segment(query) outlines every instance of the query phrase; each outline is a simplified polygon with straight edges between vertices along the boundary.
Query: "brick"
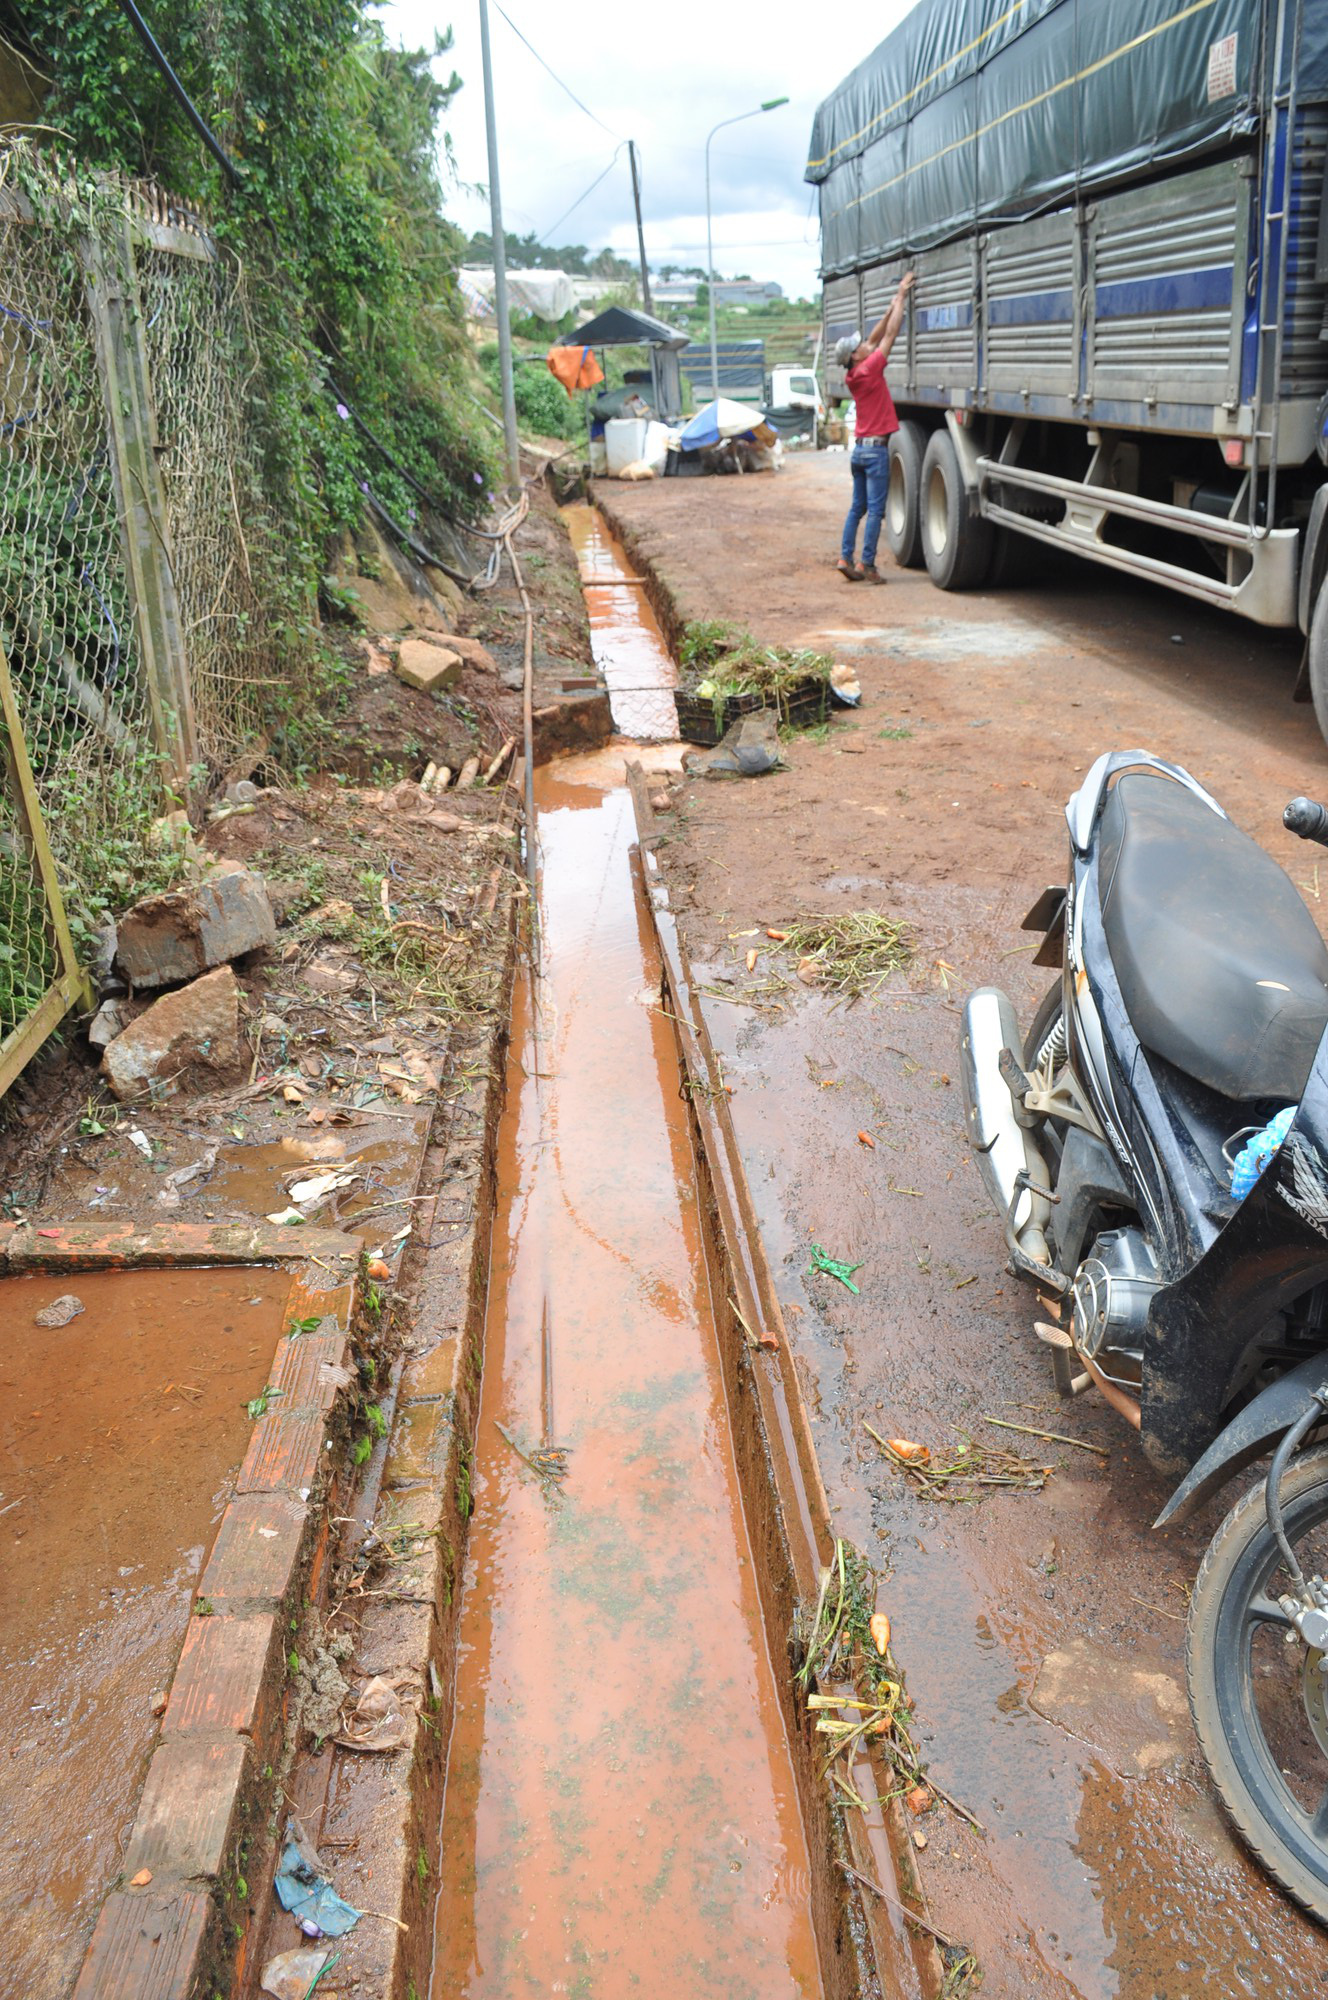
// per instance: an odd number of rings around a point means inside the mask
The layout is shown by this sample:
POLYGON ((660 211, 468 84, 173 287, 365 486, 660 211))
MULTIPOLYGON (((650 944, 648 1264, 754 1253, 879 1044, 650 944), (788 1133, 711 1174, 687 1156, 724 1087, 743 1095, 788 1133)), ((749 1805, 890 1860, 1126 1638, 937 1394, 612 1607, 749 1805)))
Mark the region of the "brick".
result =
POLYGON ((301 1335, 293 1339, 284 1336, 278 1345, 269 1377, 272 1388, 281 1392, 282 1408, 286 1411, 314 1408, 324 1412, 330 1410, 341 1390, 349 1385, 353 1375, 347 1366, 347 1340, 343 1333, 301 1335))
POLYGON ((102 1906, 74 1991, 73 2000, 181 2000, 192 1991, 194 1970, 200 1957, 211 1909, 210 1897, 200 1890, 182 1888, 165 1892, 120 1890, 110 1895, 102 1906))
POLYGON ((308 1518, 304 1504, 283 1494, 262 1492, 237 1496, 226 1509, 199 1586, 199 1595, 222 1609, 241 1604, 279 1606, 285 1598, 298 1563, 308 1518))
POLYGON ((239 1223, 163 1223, 142 1228, 82 1223, 65 1224, 39 1236, 32 1224, 14 1226, 0 1238, 10 1269, 77 1270, 130 1267, 149 1268, 195 1264, 201 1265, 296 1261, 313 1255, 327 1262, 357 1259, 361 1243, 354 1233, 308 1225, 300 1230, 247 1219, 239 1223))
POLYGON ((222 1615, 191 1617, 162 1723, 163 1735, 169 1739, 202 1731, 213 1734, 228 1732, 253 1736, 262 1733, 265 1683, 277 1624, 271 1612, 237 1617, 222 1615))
POLYGON ((402 1396, 409 1400, 454 1396, 460 1387, 460 1377, 462 1346, 460 1340, 446 1339, 441 1341, 427 1354, 415 1355, 405 1366, 402 1379, 402 1396))
POLYGON ((319 1470, 324 1436, 324 1422, 321 1410, 284 1412, 275 1408, 257 1422, 237 1483, 237 1493, 286 1491, 302 1493, 313 1487, 319 1470))
POLYGON ((381 1600, 365 1606, 357 1641, 355 1660, 357 1672, 369 1677, 412 1669, 425 1671, 435 1643, 436 1611, 433 1601, 422 1603, 385 1602, 381 1600))
POLYGON ((445 1476, 452 1450, 454 1426, 451 1400, 438 1399, 407 1404, 398 1410, 383 1474, 385 1486, 394 1487, 422 1482, 433 1483, 445 1476))
POLYGON ((456 684, 460 677, 462 666, 460 655, 449 647, 440 647, 418 639, 406 639, 401 642, 395 668, 396 676, 407 685, 425 691, 443 690, 456 684))
POLYGON ((316 1314, 323 1317, 334 1316, 343 1331, 348 1328, 353 1309, 354 1284, 334 1283, 329 1285, 323 1272, 315 1267, 299 1272, 292 1283, 287 1306, 287 1325, 292 1320, 301 1320, 316 1314))
POLYGON ((153 1755, 133 1831, 123 1861, 126 1878, 146 1867, 156 1876, 171 1876, 182 1879, 215 1878, 221 1873, 251 1750, 243 1737, 216 1738, 184 1737, 161 1743, 153 1755))

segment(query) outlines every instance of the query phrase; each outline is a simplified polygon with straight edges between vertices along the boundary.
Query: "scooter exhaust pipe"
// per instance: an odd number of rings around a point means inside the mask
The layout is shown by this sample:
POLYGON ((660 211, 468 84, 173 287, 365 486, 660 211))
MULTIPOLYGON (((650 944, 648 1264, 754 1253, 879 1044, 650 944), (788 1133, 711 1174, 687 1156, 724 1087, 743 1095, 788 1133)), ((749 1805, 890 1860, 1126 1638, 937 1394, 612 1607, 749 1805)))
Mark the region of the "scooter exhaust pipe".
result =
POLYGON ((1004 992, 991 986, 972 993, 963 1012, 962 1053, 967 1132, 985 1182, 1004 1219, 1010 1218, 1017 1247, 1032 1263, 1054 1266, 1046 1234, 1051 1207, 1039 1190, 1050 1190, 1048 1165, 1032 1134, 1018 1122, 1014 1100, 1000 1068, 1001 1051, 1008 1049, 1022 1070, 1023 1048, 1013 1004, 1004 992), (1031 1187, 1021 1185, 1019 1175, 1026 1175, 1031 1187))

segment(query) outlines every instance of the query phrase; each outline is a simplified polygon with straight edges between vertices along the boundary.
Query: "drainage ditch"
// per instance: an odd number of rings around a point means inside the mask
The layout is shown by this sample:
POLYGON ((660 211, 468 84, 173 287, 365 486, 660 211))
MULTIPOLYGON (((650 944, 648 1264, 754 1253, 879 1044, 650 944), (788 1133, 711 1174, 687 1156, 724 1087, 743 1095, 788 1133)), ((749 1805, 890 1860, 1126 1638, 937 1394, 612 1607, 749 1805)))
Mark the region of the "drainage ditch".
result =
MULTIPOLYGON (((889 1832, 878 1811, 846 1819, 818 1778, 818 1744, 791 1698, 791 1623, 832 1543, 791 1359, 751 1350, 742 1321, 769 1329, 779 1318, 736 1155, 716 1121, 686 969, 652 866, 649 798, 611 753, 540 772, 535 787, 540 909, 538 968, 518 984, 497 1163, 498 1190, 453 1723, 443 1809, 431 2000, 491 2000, 528 1991, 610 1996, 667 1991, 683 1999, 934 1992, 936 1955, 905 1926, 889 1832)), ((647 596, 597 512, 564 511, 579 557, 595 645, 621 733, 658 740, 674 735, 673 667, 647 596)))

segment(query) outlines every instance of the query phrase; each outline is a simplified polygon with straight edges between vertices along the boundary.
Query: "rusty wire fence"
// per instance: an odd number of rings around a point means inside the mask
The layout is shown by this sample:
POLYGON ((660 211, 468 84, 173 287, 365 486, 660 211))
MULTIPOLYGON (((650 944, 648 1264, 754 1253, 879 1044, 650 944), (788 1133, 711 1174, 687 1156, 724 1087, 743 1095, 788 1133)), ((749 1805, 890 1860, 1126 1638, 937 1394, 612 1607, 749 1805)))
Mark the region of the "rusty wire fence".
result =
POLYGON ((184 803, 257 735, 274 686, 305 666, 284 654, 250 548, 275 544, 257 473, 261 451, 245 397, 258 360, 248 330, 240 279, 195 219, 150 190, 64 179, 22 155, 22 189, 10 155, 0 173, 0 826, 0 1093, 86 988, 81 971, 107 908, 167 876, 173 863, 156 824, 171 805, 184 803))

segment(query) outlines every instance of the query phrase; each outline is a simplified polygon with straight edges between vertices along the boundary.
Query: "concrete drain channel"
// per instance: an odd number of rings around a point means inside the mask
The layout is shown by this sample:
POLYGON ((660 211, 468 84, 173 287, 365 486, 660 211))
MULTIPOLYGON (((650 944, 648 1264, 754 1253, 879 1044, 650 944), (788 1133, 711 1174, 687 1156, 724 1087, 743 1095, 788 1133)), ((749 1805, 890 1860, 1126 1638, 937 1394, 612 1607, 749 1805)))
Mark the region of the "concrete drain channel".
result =
MULTIPOLYGON (((916 1892, 877 1800, 882 1778, 864 1758, 852 1775, 868 1809, 846 1813, 821 1769, 824 1745, 794 1688, 792 1641, 835 1545, 802 1400, 702 1017, 655 863, 653 814, 641 769, 605 753, 537 774, 538 964, 518 978, 501 1124, 483 1366, 442 1820, 430 2000, 492 2000, 529 1991, 602 1996, 668 1992, 684 2000, 937 1993, 943 1976, 933 1945, 904 1909, 916 1892)), ((621 552, 589 508, 570 522, 618 727, 661 738, 673 668, 640 581, 616 585, 621 552)))

